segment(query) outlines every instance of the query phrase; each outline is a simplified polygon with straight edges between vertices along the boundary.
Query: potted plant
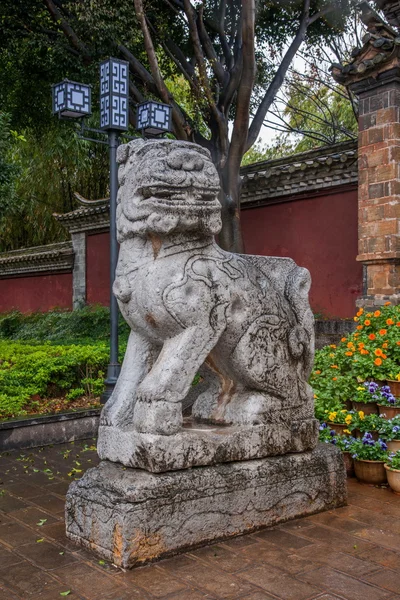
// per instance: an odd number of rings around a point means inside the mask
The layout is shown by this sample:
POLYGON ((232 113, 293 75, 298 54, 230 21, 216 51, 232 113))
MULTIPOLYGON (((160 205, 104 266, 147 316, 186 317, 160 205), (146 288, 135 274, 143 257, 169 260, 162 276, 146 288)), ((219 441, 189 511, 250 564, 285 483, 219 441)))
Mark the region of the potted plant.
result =
POLYGON ((349 477, 354 477, 354 461, 352 456, 351 447, 355 439, 347 436, 339 435, 325 423, 322 423, 319 428, 319 438, 320 442, 335 444, 342 452, 347 475, 349 477))
POLYGON ((354 412, 352 427, 353 435, 358 438, 362 438, 366 433, 370 433, 375 442, 381 437, 386 439, 385 435, 386 429, 384 424, 387 422, 382 415, 375 414, 365 415, 363 411, 354 412))
POLYGON ((353 413, 348 411, 345 409, 338 410, 332 411, 327 411, 327 424, 330 428, 332 430, 339 434, 345 435, 349 435, 351 432, 349 428, 351 425, 353 418, 353 413))
POLYGON ((391 391, 391 389, 388 385, 382 387, 379 391, 380 398, 378 404, 379 413, 385 416, 385 418, 390 419, 400 415, 400 398, 396 400, 396 398, 391 391))
POLYGON ((371 382, 365 382, 362 386, 358 386, 355 394, 352 399, 353 409, 357 411, 362 411, 366 415, 374 414, 378 414, 378 410, 377 403, 379 397, 376 392, 379 388, 378 384, 374 382, 370 381, 371 382))
POLYGON ((390 420, 385 419, 382 423, 381 433, 387 444, 389 452, 396 452, 400 450, 400 417, 397 417, 390 420))
POLYGON ((384 467, 386 471, 388 483, 394 493, 400 495, 400 451, 395 452, 397 453, 392 453, 389 455, 387 463, 385 463, 384 467))
POLYGON ((374 441, 370 433, 366 433, 362 439, 358 439, 353 442, 349 449, 353 454, 355 474, 358 480, 365 483, 374 484, 382 484, 386 482, 386 472, 384 465, 387 460, 388 455, 386 443, 381 439, 374 441))

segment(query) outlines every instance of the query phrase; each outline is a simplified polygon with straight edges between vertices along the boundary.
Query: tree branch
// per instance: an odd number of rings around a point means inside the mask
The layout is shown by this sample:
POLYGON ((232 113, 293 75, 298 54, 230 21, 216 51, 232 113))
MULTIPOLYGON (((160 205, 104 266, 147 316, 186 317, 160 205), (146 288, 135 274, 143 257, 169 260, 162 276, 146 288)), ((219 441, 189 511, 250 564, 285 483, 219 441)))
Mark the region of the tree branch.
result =
POLYGON ((249 120, 249 114, 250 102, 256 74, 255 53, 254 43, 255 29, 255 0, 247 0, 242 6, 242 44, 243 66, 241 79, 237 94, 236 110, 229 155, 229 170, 232 172, 239 169, 242 158, 246 150, 247 139, 249 120))
POLYGON ((259 106, 249 129, 246 151, 254 144, 259 134, 262 125, 269 108, 270 107, 277 92, 280 88, 284 80, 284 78, 297 51, 303 42, 306 36, 307 29, 309 22, 309 14, 310 0, 304 0, 302 14, 298 31, 281 62, 281 63, 259 106))
POLYGON ((87 47, 79 38, 75 32, 67 21, 63 16, 61 12, 57 7, 52 0, 43 0, 44 3, 48 10, 53 20, 61 29, 74 48, 79 51, 86 63, 91 62, 92 58, 91 53, 87 47))

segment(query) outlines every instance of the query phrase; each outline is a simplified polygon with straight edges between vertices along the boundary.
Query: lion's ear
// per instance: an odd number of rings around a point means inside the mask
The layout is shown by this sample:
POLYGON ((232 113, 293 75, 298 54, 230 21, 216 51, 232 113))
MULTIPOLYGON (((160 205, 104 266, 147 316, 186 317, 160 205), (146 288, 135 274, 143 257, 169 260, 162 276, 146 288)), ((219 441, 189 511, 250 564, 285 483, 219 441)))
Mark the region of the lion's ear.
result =
POLYGON ((118 146, 117 151, 117 162, 118 164, 122 164, 126 163, 127 160, 129 155, 129 144, 123 144, 118 146))

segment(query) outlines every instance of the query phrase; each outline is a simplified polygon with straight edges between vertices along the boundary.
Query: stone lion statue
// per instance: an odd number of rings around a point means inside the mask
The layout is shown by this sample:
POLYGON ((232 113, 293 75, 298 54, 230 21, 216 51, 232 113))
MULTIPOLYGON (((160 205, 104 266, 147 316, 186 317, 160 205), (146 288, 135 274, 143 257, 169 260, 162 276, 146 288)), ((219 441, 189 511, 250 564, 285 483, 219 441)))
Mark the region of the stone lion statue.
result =
POLYGON ((233 254, 222 250, 214 239, 221 227, 221 208, 218 197, 220 187, 219 178, 208 151, 192 143, 163 139, 133 141, 118 148, 120 190, 118 194, 117 223, 120 251, 114 290, 122 314, 132 329, 120 376, 112 396, 104 408, 101 419, 102 427, 130 428, 138 433, 170 436, 182 429, 182 403, 192 403, 192 417, 195 422, 222 425, 250 426, 313 418, 312 394, 307 382, 313 362, 314 344, 313 316, 308 303, 310 276, 306 269, 298 267, 291 259, 233 254), (194 378, 200 373, 200 384, 193 385, 194 378))

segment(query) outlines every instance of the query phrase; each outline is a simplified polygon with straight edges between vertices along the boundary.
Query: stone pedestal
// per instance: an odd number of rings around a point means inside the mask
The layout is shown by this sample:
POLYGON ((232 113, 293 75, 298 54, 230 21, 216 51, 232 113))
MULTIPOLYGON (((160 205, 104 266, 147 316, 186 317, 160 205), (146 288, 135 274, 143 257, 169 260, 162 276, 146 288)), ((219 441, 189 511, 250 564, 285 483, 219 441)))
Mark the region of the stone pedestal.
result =
POLYGON ((319 444, 316 449, 310 452, 209 466, 157 474, 130 468, 106 461, 86 473, 83 478, 70 486, 67 496, 66 512, 67 536, 73 541, 121 567, 128 568, 212 542, 250 532, 259 528, 341 506, 346 503, 346 477, 342 455, 333 445, 319 444))

